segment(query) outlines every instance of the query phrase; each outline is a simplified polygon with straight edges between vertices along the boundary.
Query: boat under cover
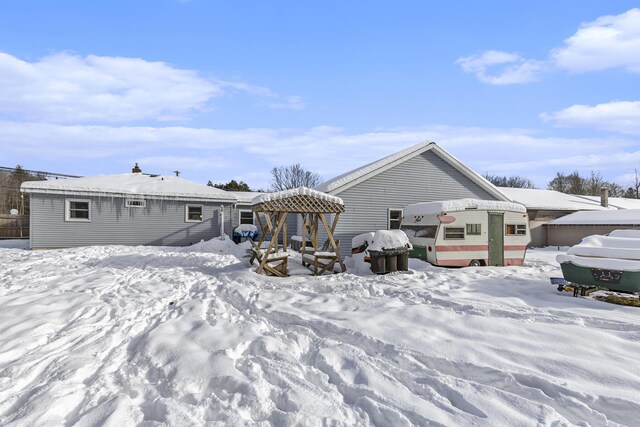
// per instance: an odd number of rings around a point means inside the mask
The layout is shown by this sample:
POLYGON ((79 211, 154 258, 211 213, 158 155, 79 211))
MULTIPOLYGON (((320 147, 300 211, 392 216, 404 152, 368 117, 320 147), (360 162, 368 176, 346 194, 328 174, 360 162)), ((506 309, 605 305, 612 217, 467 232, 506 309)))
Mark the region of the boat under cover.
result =
POLYGON ((605 236, 594 235, 584 238, 582 242, 570 248, 566 254, 557 255, 556 259, 560 264, 565 280, 579 285, 592 286, 613 290, 628 292, 640 292, 640 230, 616 230, 605 236))

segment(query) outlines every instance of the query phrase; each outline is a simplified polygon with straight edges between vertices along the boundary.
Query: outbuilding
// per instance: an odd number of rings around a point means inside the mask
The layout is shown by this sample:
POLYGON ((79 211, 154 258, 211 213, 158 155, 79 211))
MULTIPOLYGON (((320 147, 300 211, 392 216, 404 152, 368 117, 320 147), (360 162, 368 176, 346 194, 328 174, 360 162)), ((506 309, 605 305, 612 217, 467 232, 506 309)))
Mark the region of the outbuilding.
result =
POLYGON ((584 238, 591 235, 605 235, 615 230, 640 229, 640 209, 625 209, 623 210, 593 211, 588 211, 576 212, 550 222, 546 226, 546 232, 549 246, 571 246, 579 243, 584 238))

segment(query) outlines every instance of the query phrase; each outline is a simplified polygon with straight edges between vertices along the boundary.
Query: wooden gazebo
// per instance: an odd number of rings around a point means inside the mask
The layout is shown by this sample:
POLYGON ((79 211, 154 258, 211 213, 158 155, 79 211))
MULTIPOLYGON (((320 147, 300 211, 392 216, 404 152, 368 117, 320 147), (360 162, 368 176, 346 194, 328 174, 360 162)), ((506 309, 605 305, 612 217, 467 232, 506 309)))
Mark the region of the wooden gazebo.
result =
POLYGON ((333 236, 340 214, 344 212, 344 204, 340 198, 304 187, 300 188, 262 195, 255 198, 252 203, 252 209, 261 230, 261 236, 258 244, 253 246, 253 255, 250 262, 258 259, 259 265, 255 272, 284 277, 288 272, 288 255, 286 246, 287 236, 287 215, 292 214, 300 214, 302 218, 302 257, 303 265, 307 264, 313 267, 313 272, 317 275, 325 272, 332 272, 336 263, 340 265, 342 272, 346 271, 340 252, 339 246, 333 236), (321 247, 318 241, 320 223, 327 235, 327 239, 321 247), (268 233, 272 239, 265 249, 261 247, 268 233), (281 250, 279 244, 279 237, 282 232, 283 246, 281 250), (327 214, 333 214, 333 219, 330 224, 326 217, 327 214), (306 247, 307 236, 314 249, 306 247))

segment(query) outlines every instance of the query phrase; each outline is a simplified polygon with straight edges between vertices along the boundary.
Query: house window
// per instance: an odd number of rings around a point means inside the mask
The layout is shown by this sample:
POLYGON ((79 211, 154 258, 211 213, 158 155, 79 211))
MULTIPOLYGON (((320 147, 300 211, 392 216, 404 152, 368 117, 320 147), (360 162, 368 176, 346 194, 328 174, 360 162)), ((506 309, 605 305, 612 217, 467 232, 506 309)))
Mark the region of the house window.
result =
POLYGON ((90 211, 91 201, 87 199, 65 199, 65 221, 90 222, 91 218, 90 211))
POLYGON ((185 222, 202 222, 203 218, 203 205, 186 205, 185 222))
POLYGON ((465 238, 465 229, 462 227, 445 227, 444 230, 444 238, 448 240, 463 239, 465 238))
POLYGON ((254 216, 252 211, 250 210, 239 210, 239 224, 249 224, 253 225, 254 223, 254 216))
POLYGON ((125 202, 125 206, 131 208, 142 208, 146 207, 146 200, 142 199, 127 199, 125 202))
POLYGON ((506 224, 505 227, 505 235, 526 235, 526 224, 506 224))
POLYGON ((466 224, 466 234, 469 235, 481 235, 481 224, 466 224))
POLYGON ((401 209, 389 209, 388 212, 388 229, 392 230, 395 229, 400 229, 400 225, 402 217, 403 210, 401 209))

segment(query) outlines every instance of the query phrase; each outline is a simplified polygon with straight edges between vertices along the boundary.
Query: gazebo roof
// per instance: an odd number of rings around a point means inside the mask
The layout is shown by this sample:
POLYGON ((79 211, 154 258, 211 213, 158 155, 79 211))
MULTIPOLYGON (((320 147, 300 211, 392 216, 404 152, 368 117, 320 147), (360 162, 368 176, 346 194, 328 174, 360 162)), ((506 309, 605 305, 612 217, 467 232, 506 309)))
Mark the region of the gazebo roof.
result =
POLYGON ((334 196, 315 190, 304 187, 261 195, 256 197, 252 201, 252 211, 257 212, 278 212, 301 213, 341 213, 345 211, 343 201, 338 197, 334 196))

